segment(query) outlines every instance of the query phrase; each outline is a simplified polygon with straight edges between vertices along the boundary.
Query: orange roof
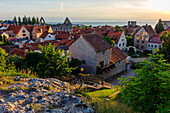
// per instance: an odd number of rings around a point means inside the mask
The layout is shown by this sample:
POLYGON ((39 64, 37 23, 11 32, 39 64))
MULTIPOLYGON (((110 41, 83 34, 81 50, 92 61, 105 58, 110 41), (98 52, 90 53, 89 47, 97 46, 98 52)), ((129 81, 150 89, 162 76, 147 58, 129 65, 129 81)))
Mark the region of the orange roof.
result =
POLYGON ((127 58, 127 55, 117 47, 113 47, 115 48, 112 48, 111 57, 111 62, 115 62, 115 63, 125 59, 127 58))
POLYGON ((25 51, 15 48, 8 54, 11 55, 15 55, 23 57, 25 57, 25 51))
POLYGON ((35 26, 32 26, 28 25, 24 27, 30 32, 32 32, 32 31, 35 26))
POLYGON ((14 34, 18 34, 21 29, 23 26, 17 25, 11 25, 5 30, 8 31, 13 31, 14 34))
POLYGON ((69 34, 60 34, 56 36, 58 37, 56 38, 61 39, 67 39, 73 35, 69 34))
POLYGON ((110 30, 107 34, 106 36, 110 37, 113 41, 114 39, 116 44, 117 44, 123 32, 124 31, 112 31, 110 30))

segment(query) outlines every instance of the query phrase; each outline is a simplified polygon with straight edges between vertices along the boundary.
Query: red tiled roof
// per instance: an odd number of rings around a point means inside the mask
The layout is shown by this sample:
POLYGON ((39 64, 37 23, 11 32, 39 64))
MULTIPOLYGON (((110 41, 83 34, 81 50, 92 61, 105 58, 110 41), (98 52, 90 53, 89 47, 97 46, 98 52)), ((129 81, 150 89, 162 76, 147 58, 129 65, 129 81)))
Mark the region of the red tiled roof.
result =
POLYGON ((117 47, 113 47, 115 48, 112 48, 111 57, 111 62, 115 62, 115 63, 125 59, 127 58, 127 55, 117 47))
POLYGON ((60 34, 56 36, 58 39, 67 39, 73 35, 70 34, 60 34))
POLYGON ((6 52, 7 53, 9 53, 12 49, 17 48, 19 47, 16 45, 10 45, 8 46, 0 46, 0 48, 4 49, 6 52))
POLYGON ((15 48, 8 54, 11 55, 15 55, 23 57, 25 57, 25 51, 15 48))
POLYGON ((8 31, 13 31, 14 34, 18 34, 21 29, 23 26, 17 25, 11 25, 5 30, 8 31))
POLYGON ((47 32, 45 32, 41 34, 40 38, 41 38, 45 39, 46 37, 49 33, 47 32))
POLYGON ((148 42, 149 43, 154 43, 161 44, 162 43, 159 37, 151 37, 148 42))
POLYGON ((103 38, 99 35, 97 34, 91 34, 89 35, 82 35, 83 38, 94 48, 96 52, 100 52, 111 48, 112 46, 103 38))
POLYGON ((147 26, 142 26, 146 31, 147 33, 148 31, 149 36, 153 36, 156 35, 156 34, 151 25, 145 25, 147 26))
POLYGON ((35 26, 32 26, 28 25, 24 27, 31 33, 33 29, 35 26))
POLYGON ((116 44, 117 44, 123 32, 124 31, 114 31, 110 30, 107 34, 106 36, 110 37, 113 41, 114 39, 116 44))

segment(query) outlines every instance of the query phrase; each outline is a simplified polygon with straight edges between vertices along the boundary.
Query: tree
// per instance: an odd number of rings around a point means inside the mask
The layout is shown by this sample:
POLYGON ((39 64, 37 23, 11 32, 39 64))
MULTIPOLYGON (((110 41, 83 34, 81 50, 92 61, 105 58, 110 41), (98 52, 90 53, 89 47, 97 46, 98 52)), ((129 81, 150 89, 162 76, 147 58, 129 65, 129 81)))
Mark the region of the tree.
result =
POLYGON ((134 37, 133 39, 132 35, 128 35, 130 36, 126 36, 127 42, 127 46, 134 46, 134 37))
POLYGON ((118 31, 124 31, 121 27, 117 25, 116 27, 115 25, 115 29, 118 31))
POLYGON ((39 47, 40 47, 43 60, 39 63, 37 65, 37 70, 38 70, 37 72, 39 76, 44 78, 49 77, 61 76, 65 76, 73 72, 71 71, 75 69, 76 68, 70 68, 69 66, 68 59, 67 59, 70 54, 71 53, 64 55, 66 56, 62 56, 64 51, 65 50, 55 49, 56 45, 54 43, 54 45, 50 43, 48 45, 44 47, 40 45, 39 47))
POLYGON ((35 52, 31 52, 27 54, 24 60, 26 67, 27 68, 31 68, 31 71, 36 72, 38 71, 37 67, 37 63, 38 64, 43 61, 43 57, 41 53, 35 52))
POLYGON ((29 16, 27 20, 29 25, 33 24, 31 22, 31 18, 29 16))
POLYGON ((137 77, 122 78, 121 83, 124 86, 122 87, 121 88, 121 93, 120 93, 125 103, 128 103, 129 106, 132 106, 133 109, 138 112, 153 113, 158 112, 163 113, 168 112, 169 97, 170 89, 169 91, 170 64, 165 63, 165 60, 163 59, 163 55, 158 53, 155 55, 150 55, 150 57, 148 57, 152 60, 144 60, 144 64, 142 67, 142 68, 135 70, 137 77))
POLYGON ((18 17, 18 24, 21 25, 21 19, 22 18, 18 17))
POLYGON ((27 17, 25 16, 24 15, 22 24, 27 25, 28 21, 27 23, 27 17))
POLYGON ((36 24, 36 20, 34 16, 33 15, 32 22, 33 25, 36 24))
POLYGON ((113 46, 114 46, 115 41, 113 40, 110 39, 112 38, 104 36, 103 38, 113 46))
POLYGON ((162 42, 162 47, 158 49, 160 50, 159 53, 164 54, 164 58, 168 60, 169 64, 170 62, 170 32, 165 31, 160 37, 160 38, 163 43, 162 42))
POLYGON ((156 33, 158 34, 162 32, 163 30, 164 32, 164 28, 161 20, 160 18, 159 21, 155 27, 156 33))
POLYGON ((73 57, 69 63, 69 67, 75 68, 77 69, 73 70, 72 74, 75 74, 73 75, 80 73, 80 67, 82 63, 83 62, 75 58, 74 59, 73 57))
POLYGON ((16 25, 17 25, 17 19, 15 15, 14 18, 15 19, 13 19, 16 25))
POLYGON ((39 24, 39 18, 37 17, 36 23, 39 24))

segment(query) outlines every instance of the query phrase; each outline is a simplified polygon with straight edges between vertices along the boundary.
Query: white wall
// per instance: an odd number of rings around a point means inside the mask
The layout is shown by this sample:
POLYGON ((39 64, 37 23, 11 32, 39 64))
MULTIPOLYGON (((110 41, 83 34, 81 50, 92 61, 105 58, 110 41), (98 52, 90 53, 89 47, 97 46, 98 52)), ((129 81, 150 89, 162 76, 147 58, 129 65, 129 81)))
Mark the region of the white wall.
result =
POLYGON ((119 40, 117 45, 116 45, 119 49, 124 50, 126 50, 127 44, 127 40, 123 31, 122 34, 119 40), (123 46, 123 44, 124 44, 124 45, 123 46), (120 45, 121 45, 121 46, 120 47, 120 45))

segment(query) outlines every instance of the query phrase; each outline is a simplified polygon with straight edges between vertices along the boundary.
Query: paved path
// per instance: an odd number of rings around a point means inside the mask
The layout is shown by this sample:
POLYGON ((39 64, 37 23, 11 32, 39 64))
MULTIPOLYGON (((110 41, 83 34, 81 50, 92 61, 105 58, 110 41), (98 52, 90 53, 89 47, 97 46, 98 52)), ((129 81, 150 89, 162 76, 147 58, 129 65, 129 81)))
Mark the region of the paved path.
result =
POLYGON ((121 81, 117 79, 121 77, 121 76, 125 76, 125 78, 130 77, 128 76, 132 76, 136 73, 132 72, 135 71, 133 69, 129 69, 128 71, 121 73, 117 75, 115 76, 117 77, 109 78, 110 79, 106 81, 114 85, 119 85, 119 81, 121 81))

